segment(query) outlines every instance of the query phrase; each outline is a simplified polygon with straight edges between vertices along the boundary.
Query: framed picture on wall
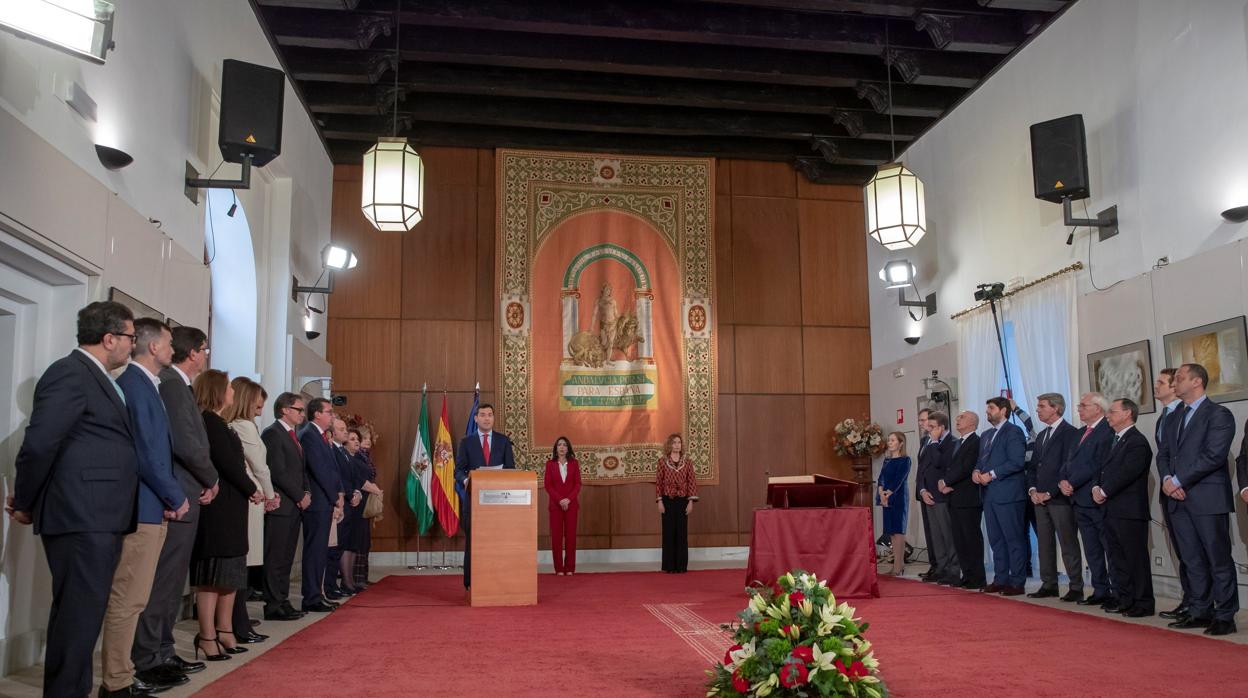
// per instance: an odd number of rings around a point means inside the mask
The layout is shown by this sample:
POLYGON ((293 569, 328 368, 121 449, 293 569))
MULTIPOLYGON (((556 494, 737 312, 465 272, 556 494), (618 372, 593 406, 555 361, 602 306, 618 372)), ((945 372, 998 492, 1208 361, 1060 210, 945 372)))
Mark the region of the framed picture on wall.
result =
POLYGON ((1148 339, 1092 353, 1087 355, 1089 383, 1092 391, 1099 392, 1112 401, 1124 397, 1135 401, 1141 413, 1151 413, 1156 411, 1153 394, 1153 375, 1150 350, 1150 342, 1148 339))
POLYGON ((1206 391, 1210 398, 1219 403, 1238 401, 1248 399, 1248 326, 1244 315, 1166 335, 1164 343, 1168 365, 1178 368, 1183 363, 1198 363, 1206 369, 1209 375, 1209 384, 1206 391))
POLYGON ((120 290, 115 287, 110 287, 109 300, 120 303, 130 309, 136 319, 145 317, 157 319, 162 321, 166 320, 164 314, 120 290))

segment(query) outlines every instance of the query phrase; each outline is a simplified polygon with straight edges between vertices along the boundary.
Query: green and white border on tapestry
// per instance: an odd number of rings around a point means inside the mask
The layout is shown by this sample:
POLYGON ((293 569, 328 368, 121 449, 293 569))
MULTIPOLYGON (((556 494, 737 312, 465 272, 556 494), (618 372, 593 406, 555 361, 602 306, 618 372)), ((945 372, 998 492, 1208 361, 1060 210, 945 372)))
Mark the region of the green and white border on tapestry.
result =
MULTIPOLYGON (((549 456, 550 444, 533 444, 531 301, 530 267, 543 238, 569 217, 592 210, 613 210, 639 217, 657 229, 674 252, 681 275, 682 323, 683 435, 698 482, 718 485, 718 465, 715 461, 717 393, 716 325, 714 312, 714 161, 710 159, 622 156, 499 149, 497 153, 497 261, 496 284, 500 320, 498 378, 501 417, 514 445, 517 467, 540 471, 549 456)), ((576 444, 584 482, 592 484, 621 484, 653 481, 663 443, 605 444, 576 444)))

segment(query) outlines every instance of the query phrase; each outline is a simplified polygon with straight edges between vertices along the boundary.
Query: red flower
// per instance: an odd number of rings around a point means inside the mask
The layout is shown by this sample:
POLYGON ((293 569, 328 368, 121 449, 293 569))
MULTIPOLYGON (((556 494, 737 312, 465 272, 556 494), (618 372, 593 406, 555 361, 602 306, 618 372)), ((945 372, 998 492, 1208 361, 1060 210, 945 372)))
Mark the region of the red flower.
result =
POLYGON ((724 666, 730 665, 733 663, 731 657, 731 652, 738 650, 743 649, 743 646, 739 644, 733 644, 726 652, 723 661, 724 666))
POLYGON ((779 674, 779 679, 781 684, 786 687, 791 688, 807 683, 809 673, 805 665, 800 663, 788 663, 783 666, 779 674))
POLYGON ((732 684, 734 689, 738 692, 744 694, 750 690, 750 683, 740 672, 740 667, 732 673, 732 684))
POLYGON ((869 671, 865 665, 860 661, 855 659, 847 669, 841 659, 836 659, 834 663, 839 672, 853 680, 855 680, 869 675, 869 671))
POLYGON ((804 601, 806 597, 802 592, 798 591, 793 591, 789 596, 789 600, 791 605, 795 607, 800 605, 804 601))
POLYGON ((761 622, 755 622, 753 625, 753 631, 755 635, 760 634, 761 630, 761 622))
POLYGON ((794 658, 805 664, 813 662, 814 658, 813 648, 808 645, 802 645, 793 649, 791 655, 794 658))

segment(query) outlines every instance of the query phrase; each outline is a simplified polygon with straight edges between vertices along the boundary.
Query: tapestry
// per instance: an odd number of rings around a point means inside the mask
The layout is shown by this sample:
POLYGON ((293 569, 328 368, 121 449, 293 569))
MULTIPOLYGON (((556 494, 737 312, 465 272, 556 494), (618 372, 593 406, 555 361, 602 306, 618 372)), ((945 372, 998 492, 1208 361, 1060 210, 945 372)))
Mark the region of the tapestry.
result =
POLYGON ((517 467, 540 471, 560 435, 570 439, 585 482, 595 484, 651 483, 668 434, 680 433, 699 482, 718 484, 718 470, 714 459, 717 392, 714 301, 714 160, 498 150, 496 288, 499 297, 498 410, 514 445, 517 467))

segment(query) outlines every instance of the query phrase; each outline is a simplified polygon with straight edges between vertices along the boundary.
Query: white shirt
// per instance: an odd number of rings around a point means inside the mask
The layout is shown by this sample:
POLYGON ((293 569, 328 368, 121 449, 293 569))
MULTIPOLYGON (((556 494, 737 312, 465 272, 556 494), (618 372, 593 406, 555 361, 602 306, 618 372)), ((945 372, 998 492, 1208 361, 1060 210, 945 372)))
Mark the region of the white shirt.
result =
POLYGON ((99 369, 103 374, 111 378, 111 374, 101 362, 92 354, 81 347, 77 347, 76 350, 88 357, 99 369))
POLYGON ((151 372, 147 368, 137 361, 133 361, 130 363, 141 369, 157 389, 159 390, 160 381, 159 377, 151 372))
POLYGON ((558 464, 560 475, 562 481, 566 482, 567 478, 567 462, 562 462, 558 464))
POLYGON ((192 382, 190 378, 179 368, 175 365, 171 367, 182 379, 187 386, 191 386, 192 382))

